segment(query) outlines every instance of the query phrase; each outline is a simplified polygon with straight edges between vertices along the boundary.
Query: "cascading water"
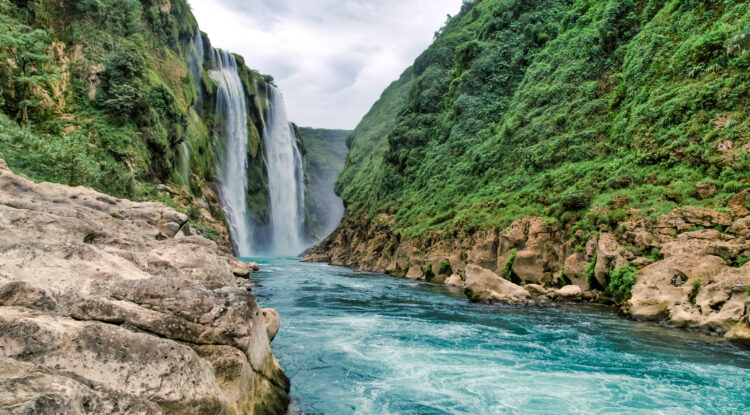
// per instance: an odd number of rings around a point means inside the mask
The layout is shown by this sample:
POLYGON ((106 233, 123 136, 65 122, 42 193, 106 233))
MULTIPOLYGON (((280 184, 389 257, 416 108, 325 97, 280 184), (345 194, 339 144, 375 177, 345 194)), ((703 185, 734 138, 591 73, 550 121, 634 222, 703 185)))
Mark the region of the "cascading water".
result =
POLYGON ((188 187, 190 184, 190 155, 189 148, 186 142, 182 141, 184 142, 180 143, 178 155, 178 168, 180 179, 182 185, 188 187))
POLYGON ((200 31, 196 27, 192 47, 189 52, 188 63, 189 68, 196 90, 196 107, 200 107, 202 99, 201 76, 203 65, 205 49, 203 38, 200 31))
POLYGON ((270 93, 268 114, 265 121, 265 128, 263 138, 267 159, 271 212, 271 238, 270 253, 280 255, 297 255, 305 249, 306 245, 303 228, 304 220, 304 199, 303 168, 302 157, 299 150, 293 128, 288 120, 282 94, 275 88, 269 87, 270 93))
POLYGON ((225 51, 212 49, 212 69, 208 74, 218 83, 216 110, 217 120, 214 127, 216 168, 222 205, 231 233, 236 252, 240 256, 251 256, 252 227, 247 211, 248 121, 244 89, 237 70, 235 57, 225 51))

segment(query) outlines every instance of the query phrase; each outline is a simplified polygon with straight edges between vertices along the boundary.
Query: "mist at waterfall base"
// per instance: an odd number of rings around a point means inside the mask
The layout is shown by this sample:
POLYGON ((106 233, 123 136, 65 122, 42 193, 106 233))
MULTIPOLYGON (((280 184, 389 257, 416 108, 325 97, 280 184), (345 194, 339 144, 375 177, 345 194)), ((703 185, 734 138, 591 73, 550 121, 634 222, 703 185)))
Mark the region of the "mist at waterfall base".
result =
POLYGON ((281 255, 299 255, 311 242, 304 234, 304 183, 303 162, 293 129, 287 117, 283 97, 277 89, 271 86, 266 86, 268 110, 263 123, 263 136, 270 202, 270 224, 253 223, 248 213, 247 198, 248 180, 247 176, 248 160, 248 117, 244 89, 237 70, 237 64, 234 56, 222 50, 212 49, 212 68, 208 73, 218 85, 217 92, 216 114, 219 122, 215 123, 214 132, 217 177, 219 184, 219 194, 236 253, 241 257, 266 254, 281 255))

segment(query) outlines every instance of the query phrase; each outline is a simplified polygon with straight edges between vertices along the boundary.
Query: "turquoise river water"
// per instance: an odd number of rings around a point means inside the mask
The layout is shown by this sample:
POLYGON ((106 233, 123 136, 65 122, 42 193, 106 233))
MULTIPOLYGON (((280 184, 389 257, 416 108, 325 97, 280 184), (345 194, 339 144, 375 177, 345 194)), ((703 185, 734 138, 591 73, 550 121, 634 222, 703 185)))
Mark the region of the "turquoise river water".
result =
POLYGON ((604 308, 579 306, 540 308, 516 308, 470 304, 458 289, 398 279, 319 264, 304 264, 289 258, 256 258, 262 269, 252 279, 260 285, 252 289, 262 306, 276 308, 282 316, 281 330, 271 346, 291 381, 293 402, 289 414, 546 414, 569 413, 592 414, 750 414, 750 353, 708 337, 646 323, 631 322, 604 308))

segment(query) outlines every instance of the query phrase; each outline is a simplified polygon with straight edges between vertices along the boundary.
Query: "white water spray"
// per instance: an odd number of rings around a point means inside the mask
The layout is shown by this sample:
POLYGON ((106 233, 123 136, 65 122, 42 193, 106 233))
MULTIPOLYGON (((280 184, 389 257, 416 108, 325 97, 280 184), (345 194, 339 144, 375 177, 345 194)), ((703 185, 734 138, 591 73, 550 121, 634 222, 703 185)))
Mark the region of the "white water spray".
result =
POLYGON ((190 187, 190 155, 189 148, 186 142, 183 141, 179 146, 178 153, 178 168, 181 184, 186 187, 190 187))
POLYGON ((247 210, 248 122, 244 89, 238 74, 235 57, 225 51, 213 49, 212 54, 213 69, 209 73, 212 79, 218 83, 216 112, 217 121, 214 127, 214 133, 216 144, 216 169, 220 186, 220 195, 224 212, 229 224, 237 255, 247 257, 251 255, 251 225, 247 210))
POLYGON ((271 241, 270 252, 279 255, 296 255, 302 252, 306 247, 303 227, 304 221, 304 202, 303 165, 301 156, 293 129, 288 120, 282 94, 276 88, 270 87, 269 108, 263 138, 267 160, 271 210, 271 241))

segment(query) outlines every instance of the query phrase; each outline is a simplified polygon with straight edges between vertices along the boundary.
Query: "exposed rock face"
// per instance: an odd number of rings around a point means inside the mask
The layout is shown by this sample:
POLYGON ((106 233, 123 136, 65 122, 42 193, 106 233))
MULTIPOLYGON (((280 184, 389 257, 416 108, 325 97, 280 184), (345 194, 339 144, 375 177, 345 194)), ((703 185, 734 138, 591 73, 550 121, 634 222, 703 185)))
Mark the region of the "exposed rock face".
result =
POLYGON ((36 184, 11 173, 0 159, 0 361, 0 406, 14 413, 238 413, 284 413, 288 400, 289 382, 271 353, 265 315, 249 291, 238 286, 233 271, 234 261, 209 240, 193 234, 186 216, 158 203, 137 203, 116 199, 85 188, 72 188, 46 183, 36 184))
POLYGON ((608 230, 586 237, 581 230, 573 235, 547 226, 541 218, 527 218, 515 222, 508 231, 484 230, 461 239, 438 236, 419 239, 404 238, 390 231, 393 227, 392 220, 382 214, 375 222, 351 215, 346 216, 338 229, 319 245, 310 249, 305 261, 318 261, 426 281, 425 266, 431 263, 433 273, 437 273, 436 265, 447 259, 456 275, 445 279, 444 284, 465 285, 465 292, 475 302, 502 302, 593 301, 612 303, 606 293, 611 272, 626 265, 639 270, 631 301, 623 306, 623 311, 634 318, 664 322, 672 325, 720 334, 737 341, 750 343, 750 331, 747 327, 747 288, 750 284, 750 264, 741 263, 750 257, 750 213, 744 204, 750 192, 746 191, 732 197, 725 212, 685 206, 653 220, 633 214, 616 231, 608 230), (515 249, 516 255, 509 267, 514 281, 521 283, 531 297, 507 295, 517 287, 502 277, 515 249), (587 270, 594 271, 590 282, 587 277, 587 270), (561 289, 555 287, 570 283, 561 289))
POLYGON ((642 319, 661 319, 680 327, 697 328, 724 334, 747 316, 745 304, 749 299, 746 292, 750 282, 750 263, 740 266, 732 266, 722 257, 733 258, 750 253, 747 241, 711 230, 682 233, 673 241, 667 242, 662 248, 665 258, 641 270, 638 280, 632 291, 633 296, 629 303, 629 311, 632 316, 642 319))

